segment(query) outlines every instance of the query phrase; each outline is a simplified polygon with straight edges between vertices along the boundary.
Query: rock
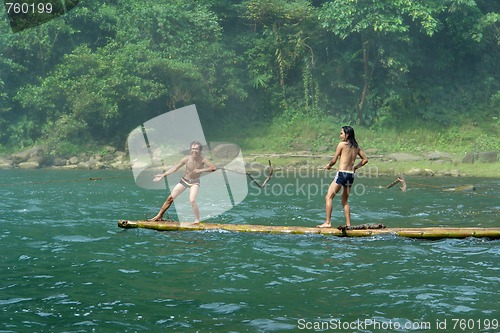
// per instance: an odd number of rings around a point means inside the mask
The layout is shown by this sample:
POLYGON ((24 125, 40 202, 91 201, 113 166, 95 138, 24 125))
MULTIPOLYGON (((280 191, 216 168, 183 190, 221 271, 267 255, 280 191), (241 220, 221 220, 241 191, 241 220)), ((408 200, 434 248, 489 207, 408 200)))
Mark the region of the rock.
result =
POLYGON ((422 157, 411 154, 405 153, 393 153, 386 156, 391 160, 400 161, 402 162, 407 161, 418 161, 423 159, 422 157))
POLYGON ((111 154, 112 154, 116 152, 116 148, 111 146, 106 146, 105 145, 104 150, 107 152, 111 154))
POLYGON ((83 152, 80 153, 76 156, 78 157, 80 161, 84 161, 88 160, 89 157, 87 153, 83 152))
POLYGON ((90 158, 88 162, 90 168, 95 170, 102 169, 106 168, 106 164, 93 158, 90 158))
POLYGON ((40 166, 41 167, 49 166, 53 164, 53 157, 45 154, 44 154, 40 156, 31 156, 28 161, 29 162, 37 162, 40 166))
POLYGON ((58 167, 57 168, 63 169, 67 169, 72 170, 77 169, 78 166, 76 165, 69 165, 69 164, 64 166, 58 167))
POLYGON ((125 161, 121 162, 114 162, 109 165, 114 169, 123 170, 132 168, 129 162, 125 161))
POLYGON ((239 155, 240 151, 240 147, 238 145, 229 143, 223 143, 216 146, 216 147, 212 149, 212 153, 213 153, 215 157, 220 158, 234 159, 235 158, 239 155))
POLYGON ((2 157, 0 157, 0 169, 8 169, 13 167, 13 161, 9 159, 2 157))
POLYGON ((453 156, 451 154, 438 152, 430 152, 426 154, 425 155, 425 156, 428 160, 433 161, 452 160, 453 158, 453 156))
POLYGON ((57 157, 55 158, 54 159, 52 165, 55 166, 65 166, 67 164, 66 159, 60 158, 61 157, 57 157))
POLYGON ((14 163, 18 164, 27 161, 29 157, 26 151, 22 151, 24 152, 18 152, 11 155, 10 154, 10 158, 14 163))
POLYGON ((467 153, 462 160, 462 163, 472 163, 477 162, 490 163, 494 163, 498 161, 498 153, 493 151, 493 152, 468 153, 467 153))
POLYGON ((474 163, 475 159, 475 154, 473 153, 466 153, 466 154, 462 160, 462 163, 470 164, 474 163))
POLYGON ((406 174, 410 175, 419 176, 433 176, 434 174, 434 173, 431 169, 427 169, 413 168, 414 169, 410 169, 406 174))
POLYGON ((114 162, 123 162, 127 161, 127 154, 125 152, 117 151, 115 154, 114 162))
POLYGON ((433 170, 429 169, 424 169, 425 174, 423 175, 428 176, 434 176, 434 174, 435 174, 433 170))
POLYGON ((36 169, 40 168, 40 164, 38 162, 34 161, 29 161, 25 162, 22 162, 18 164, 18 167, 22 169, 36 169))
POLYGON ((43 149, 38 146, 36 146, 29 149, 12 154, 10 157, 16 165, 23 162, 27 162, 30 158, 40 157, 43 157, 44 153, 43 149))
POLYGON ((449 170, 451 171, 447 171, 443 173, 444 176, 459 177, 461 176, 461 174, 459 170, 449 170))
POLYGON ((481 152, 483 153, 479 153, 478 156, 477 160, 480 162, 487 163, 494 163, 498 161, 498 156, 497 152, 481 152))
POLYGON ((79 162, 77 165, 78 169, 90 169, 90 167, 88 163, 86 162, 79 162))
POLYGON ((436 161, 441 159, 441 154, 440 154, 436 152, 432 153, 430 153, 426 154, 427 159, 430 161, 436 161))
POLYGON ((68 161, 70 165, 77 165, 80 161, 80 159, 78 157, 74 156, 72 157, 68 160, 68 161))

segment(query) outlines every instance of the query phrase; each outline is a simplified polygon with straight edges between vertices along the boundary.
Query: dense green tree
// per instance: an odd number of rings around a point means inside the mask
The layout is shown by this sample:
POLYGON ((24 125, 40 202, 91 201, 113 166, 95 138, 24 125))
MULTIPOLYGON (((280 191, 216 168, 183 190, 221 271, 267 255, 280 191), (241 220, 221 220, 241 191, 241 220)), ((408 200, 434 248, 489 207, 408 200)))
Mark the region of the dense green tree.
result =
POLYGON ((238 0, 100 1, 82 0, 68 13, 47 23, 14 33, 7 21, 0 23, 0 145, 23 148, 41 140, 55 148, 63 142, 123 143, 128 131, 146 120, 174 108, 196 103, 203 121, 215 129, 228 125, 239 128, 282 116, 292 122, 297 115, 320 117, 326 114, 334 116, 338 121, 379 126, 398 126, 406 119, 421 120, 429 124, 445 125, 449 123, 497 119, 500 96, 498 60, 500 56, 500 9, 497 1, 483 0, 361 0, 238 0))
POLYGON ((0 132, 0 142, 22 147, 33 144, 40 133, 40 123, 37 115, 32 116, 29 109, 21 109, 14 99, 19 89, 24 85, 38 82, 39 78, 46 76, 51 70, 54 64, 60 62, 66 51, 71 48, 71 37, 76 31, 70 27, 61 19, 55 19, 48 24, 44 24, 18 33, 13 33, 7 21, 0 24, 0 82, 2 86, 2 92, 0 96, 0 124, 3 128, 0 132))
MULTIPOLYGON (((346 0, 334 0, 323 5, 320 16, 323 27, 344 41, 336 53, 337 72, 342 75, 332 76, 336 82, 332 86, 346 87, 351 93, 345 95, 355 107, 359 123, 371 123, 381 116, 401 121, 402 115, 406 117, 414 113, 423 118, 439 123, 448 123, 457 115, 452 112, 442 112, 465 103, 450 103, 458 94, 443 86, 444 80, 449 84, 456 82, 457 74, 469 76, 477 65, 482 54, 474 40, 479 41, 482 32, 496 25, 498 31, 497 14, 482 11, 475 1, 450 0, 446 1, 432 1, 378 0, 358 2, 346 0), (448 106, 438 110, 434 99, 438 94, 448 106)), ((498 49, 498 43, 491 40, 487 43, 491 47, 498 49)))
POLYGON ((374 84, 376 70, 381 71, 386 75, 393 75, 393 83, 398 83, 398 76, 409 71, 412 59, 411 52, 412 35, 416 34, 412 29, 423 32, 426 36, 432 36, 439 28, 438 14, 444 10, 444 4, 432 1, 378 0, 357 2, 346 0, 335 0, 324 5, 320 14, 323 27, 343 40, 347 40, 350 45, 343 44, 341 60, 345 60, 338 66, 351 66, 358 68, 354 78, 350 75, 344 78, 357 96, 355 104, 358 119, 361 124, 366 124, 365 109, 374 84))
POLYGON ((243 1, 244 10, 242 16, 247 19, 250 24, 253 34, 247 45, 245 56, 248 66, 251 88, 259 90, 263 90, 275 97, 271 100, 272 107, 278 109, 300 107, 313 107, 315 99, 310 97, 315 94, 316 85, 310 74, 311 68, 316 65, 315 52, 311 44, 319 39, 318 32, 319 28, 316 16, 316 10, 309 1, 301 0, 290 1, 280 0, 267 1, 259 0, 243 1))
MULTIPOLYGON (((38 115, 38 119, 43 124, 42 133, 54 143, 65 140, 94 138, 100 140, 122 140, 127 133, 117 129, 134 127, 153 116, 183 105, 198 102, 208 108, 221 107, 230 94, 244 97, 244 91, 239 87, 238 80, 230 74, 232 53, 224 49, 220 41, 221 31, 216 16, 205 7, 196 2, 176 1, 160 4, 155 1, 145 2, 125 1, 116 6, 101 5, 91 8, 104 22, 100 21, 98 31, 102 31, 111 39, 104 41, 90 42, 79 36, 80 44, 67 54, 54 67, 52 72, 33 84, 25 85, 15 98, 24 109, 29 109, 38 115)), ((88 9, 75 9, 75 14, 67 23, 87 21, 88 9)), ((95 30, 91 23, 90 30, 95 30)))

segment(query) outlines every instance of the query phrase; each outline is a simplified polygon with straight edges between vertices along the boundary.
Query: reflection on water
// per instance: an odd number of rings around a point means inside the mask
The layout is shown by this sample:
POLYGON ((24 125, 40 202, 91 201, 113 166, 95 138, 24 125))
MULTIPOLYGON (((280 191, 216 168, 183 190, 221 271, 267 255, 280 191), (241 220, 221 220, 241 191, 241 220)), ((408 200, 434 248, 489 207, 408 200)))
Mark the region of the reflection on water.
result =
MULTIPOLYGON (((453 318, 474 319, 477 323, 500 318, 498 304, 500 241, 477 239, 424 241, 387 236, 349 239, 316 235, 281 235, 221 232, 216 231, 163 233, 144 229, 122 230, 115 225, 120 218, 139 219, 163 203, 166 193, 138 189, 126 172, 63 172, 2 170, 2 183, 11 182, 39 181, 45 184, 0 187, 0 240, 5 249, 1 252, 0 313, 1 331, 12 332, 133 332, 146 331, 213 332, 294 332, 305 322, 352 322, 358 320, 385 323, 415 324, 430 323, 434 332, 438 322, 453 318), (124 176, 108 181, 50 183, 51 180, 124 176)), ((410 187, 407 193, 383 188, 391 179, 363 179, 357 183, 366 186, 363 194, 350 197, 354 223, 383 223, 391 227, 410 226, 498 226, 500 180, 466 179, 461 181, 474 183, 477 189, 475 194, 447 192, 425 187, 410 187)), ((324 195, 272 195, 263 193, 250 195, 242 204, 213 220, 222 223, 316 226, 324 217, 324 195)), ((276 184, 321 184, 321 179, 283 179, 274 180, 274 192, 278 191, 276 184)), ((344 222, 338 197, 334 203, 334 219, 339 224, 344 222)), ((444 188, 451 178, 420 179, 444 188)), ((377 332, 372 326, 356 331, 377 332)))

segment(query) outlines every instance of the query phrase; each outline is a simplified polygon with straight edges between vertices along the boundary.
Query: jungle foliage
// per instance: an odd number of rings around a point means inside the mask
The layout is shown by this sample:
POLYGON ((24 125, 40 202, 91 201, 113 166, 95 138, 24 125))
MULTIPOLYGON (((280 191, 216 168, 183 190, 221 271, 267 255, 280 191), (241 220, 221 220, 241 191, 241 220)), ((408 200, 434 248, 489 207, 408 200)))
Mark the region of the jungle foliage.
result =
POLYGON ((128 132, 146 120, 170 110, 195 103, 206 127, 216 132, 229 127, 240 131, 277 119, 334 117, 337 121, 370 127, 395 129, 411 121, 437 127, 483 122, 497 125, 500 106, 499 60, 500 56, 500 4, 495 0, 370 0, 362 1, 340 0, 206 0, 144 0, 81 0, 69 13, 47 23, 14 33, 7 21, 0 23, 0 146, 20 148, 42 141, 55 149, 62 142, 123 144, 128 132))

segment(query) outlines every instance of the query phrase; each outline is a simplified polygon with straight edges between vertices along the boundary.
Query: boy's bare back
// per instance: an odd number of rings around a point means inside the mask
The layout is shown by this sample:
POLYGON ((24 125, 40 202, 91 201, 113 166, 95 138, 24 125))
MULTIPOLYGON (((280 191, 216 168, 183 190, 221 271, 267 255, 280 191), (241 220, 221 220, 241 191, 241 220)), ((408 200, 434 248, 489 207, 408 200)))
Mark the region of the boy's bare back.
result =
POLYGON ((367 157, 361 148, 357 147, 350 146, 348 142, 343 141, 338 144, 334 157, 332 161, 335 163, 339 157, 340 159, 338 169, 340 171, 352 171, 350 172, 357 171, 355 170, 361 166, 355 168, 354 164, 358 155, 363 161, 367 161, 367 157))

